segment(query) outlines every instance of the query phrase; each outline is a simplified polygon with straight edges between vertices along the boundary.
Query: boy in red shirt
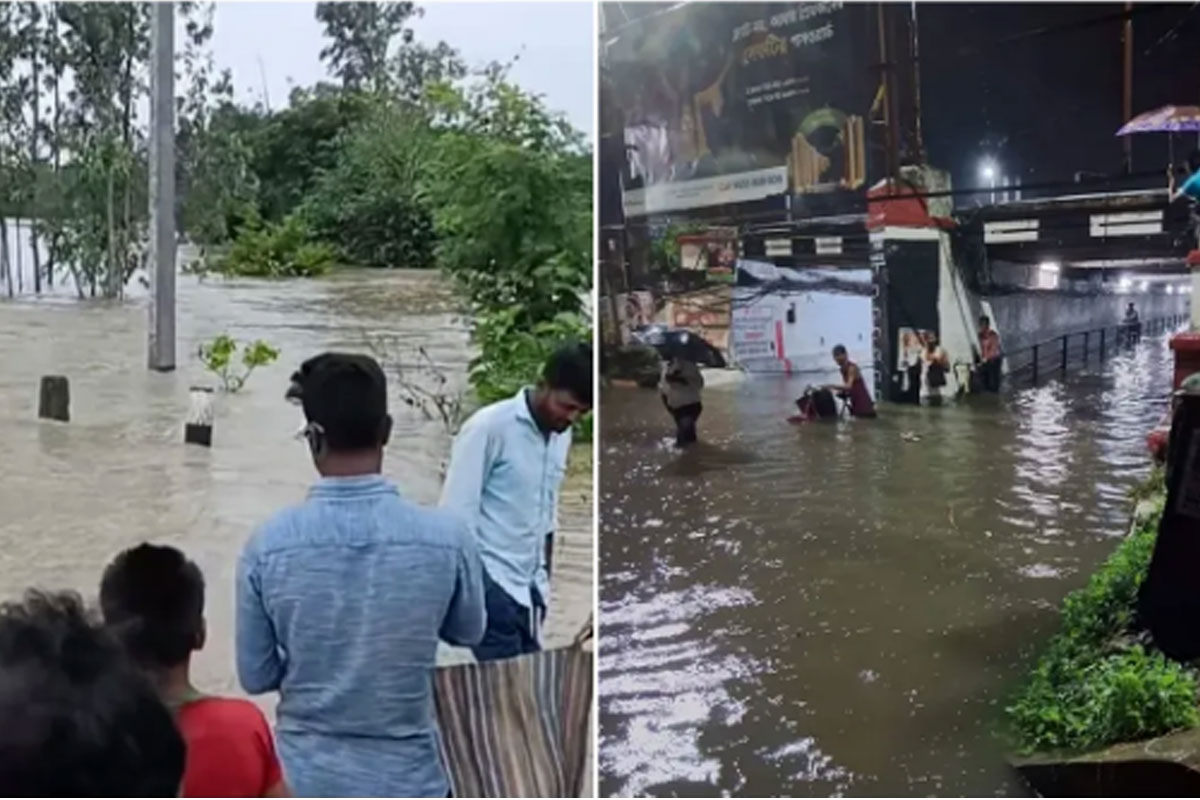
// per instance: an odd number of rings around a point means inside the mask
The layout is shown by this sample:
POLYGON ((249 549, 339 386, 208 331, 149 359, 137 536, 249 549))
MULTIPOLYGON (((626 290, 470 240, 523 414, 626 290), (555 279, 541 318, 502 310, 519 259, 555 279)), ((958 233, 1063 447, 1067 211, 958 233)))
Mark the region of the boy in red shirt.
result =
POLYGON ((175 713, 176 721, 188 749, 182 788, 182 797, 288 797, 269 725, 259 708, 247 700, 206 696, 192 686, 189 675, 191 653, 202 648, 205 640, 204 605, 204 579, 198 567, 175 548, 143 544, 119 554, 106 569, 101 582, 100 603, 106 626, 118 637, 135 661, 150 674, 167 706, 175 713))

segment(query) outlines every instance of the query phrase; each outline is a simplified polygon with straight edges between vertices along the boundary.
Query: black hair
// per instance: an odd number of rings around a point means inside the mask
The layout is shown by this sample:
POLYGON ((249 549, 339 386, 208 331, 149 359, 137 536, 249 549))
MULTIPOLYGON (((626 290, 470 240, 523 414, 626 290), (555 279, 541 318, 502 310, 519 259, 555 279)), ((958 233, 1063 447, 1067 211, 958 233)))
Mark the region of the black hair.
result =
POLYGON ((0 787, 11 796, 79 797, 178 797, 185 764, 185 745, 172 717, 145 673, 136 666, 113 637, 90 618, 76 593, 48 594, 30 590, 22 602, 0 604, 0 736, 0 787))
POLYGON ((543 368, 543 380, 547 387, 551 389, 568 391, 579 403, 591 407, 593 399, 593 351, 591 345, 584 343, 571 343, 560 347, 550 356, 543 368))
POLYGON ((1200 149, 1193 149, 1187 158, 1187 163, 1189 171, 1193 173, 1200 171, 1200 149))
POLYGON ((390 419, 387 409, 386 376, 378 363, 370 356, 329 352, 305 361, 292 377, 292 385, 287 394, 288 398, 300 400, 307 421, 320 425, 325 443, 330 450, 339 451, 365 450, 384 444, 390 432, 390 419))
POLYGON ((844 345, 838 344, 833 348, 832 352, 833 356, 843 355, 847 355, 847 351, 844 345))
POLYGON ((979 320, 980 324, 985 325, 990 325, 990 318, 986 315, 980 315, 979 320))
POLYGON ((204 578, 198 567, 175 548, 142 544, 118 555, 104 571, 100 589, 100 604, 106 626, 118 638, 135 661, 147 669, 164 669, 183 663, 195 648, 202 633, 205 590, 204 578))

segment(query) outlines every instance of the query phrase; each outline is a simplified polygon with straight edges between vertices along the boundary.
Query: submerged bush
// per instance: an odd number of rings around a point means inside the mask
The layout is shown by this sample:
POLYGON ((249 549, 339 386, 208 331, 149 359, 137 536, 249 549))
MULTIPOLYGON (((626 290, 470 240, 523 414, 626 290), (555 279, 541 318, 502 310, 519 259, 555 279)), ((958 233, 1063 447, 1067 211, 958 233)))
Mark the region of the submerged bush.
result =
POLYGON ((311 232, 300 216, 290 215, 278 224, 264 223, 257 219, 248 221, 232 244, 227 254, 216 263, 216 270, 227 275, 274 278, 289 277, 310 277, 326 273, 333 265, 335 253, 332 247, 324 243, 313 241, 311 232))
POLYGON ((1196 675, 1192 670, 1138 644, 1120 641, 1132 630, 1138 589, 1146 575, 1153 552, 1160 513, 1142 520, 1082 589, 1072 592, 1064 601, 1061 630, 1052 640, 1027 681, 1007 710, 1012 731, 1020 751, 1093 749, 1118 742, 1152 737, 1198 723, 1196 675))

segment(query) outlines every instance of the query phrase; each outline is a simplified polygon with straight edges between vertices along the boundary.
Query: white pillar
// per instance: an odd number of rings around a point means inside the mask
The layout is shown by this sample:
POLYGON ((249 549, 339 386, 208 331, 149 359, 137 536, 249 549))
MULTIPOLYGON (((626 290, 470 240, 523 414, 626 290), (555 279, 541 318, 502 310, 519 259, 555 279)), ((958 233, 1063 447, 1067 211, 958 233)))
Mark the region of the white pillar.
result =
POLYGON ((149 330, 149 368, 159 372, 175 369, 175 300, 176 256, 175 199, 174 94, 174 23, 173 2, 152 4, 151 50, 149 172, 149 249, 148 268, 151 291, 149 330))

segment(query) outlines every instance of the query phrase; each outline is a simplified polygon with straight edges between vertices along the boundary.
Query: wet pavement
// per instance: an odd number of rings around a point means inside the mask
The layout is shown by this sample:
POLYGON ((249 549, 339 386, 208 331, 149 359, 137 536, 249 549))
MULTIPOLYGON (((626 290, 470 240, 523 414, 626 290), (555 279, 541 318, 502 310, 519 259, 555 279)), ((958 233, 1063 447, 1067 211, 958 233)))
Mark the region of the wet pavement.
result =
POLYGON ((652 391, 613 388, 603 396, 600 496, 601 520, 601 794, 793 796, 858 795, 1021 795, 1028 791, 1006 765, 1000 732, 1005 698, 1056 626, 1058 603, 1110 553, 1128 523, 1127 490, 1149 471, 1144 438, 1166 410, 1172 362, 1161 337, 1065 381, 941 408, 882 406, 880 419, 794 426, 784 422, 808 380, 761 377, 705 393, 700 446, 681 454, 670 448, 670 422, 652 391))
MULTIPOLYGON (((147 539, 179 546, 201 566, 208 580, 208 644, 193 662, 198 686, 207 692, 238 693, 233 660, 233 581, 237 556, 253 528, 280 507, 301 500, 314 475, 305 444, 293 438, 302 420, 300 410, 282 400, 290 375, 302 360, 325 349, 364 350, 365 336, 396 336, 397 352, 414 359, 418 344, 461 386, 470 354, 465 320, 455 313, 449 289, 435 274, 405 271, 342 271, 326 279, 288 282, 198 280, 180 276, 178 371, 161 375, 145 369, 147 309, 144 301, 78 303, 69 292, 45 299, 0 300, 0 437, 5 455, 0 470, 0 598, 16 598, 27 586, 76 590, 94 600, 102 568, 118 550, 147 539), (212 450, 182 444, 189 385, 213 383, 194 356, 200 343, 224 332, 244 341, 263 338, 283 351, 279 362, 253 374, 242 393, 218 396, 212 450), (66 425, 36 420, 38 380, 44 374, 64 374, 70 379, 72 421, 66 425)), ((569 644, 589 615, 592 603, 593 555, 590 448, 577 446, 563 500, 547 645, 569 644)), ((395 381, 391 382, 394 430, 384 469, 415 502, 436 503, 440 489, 440 468, 451 442, 440 422, 431 422, 401 404, 395 381)), ((463 652, 443 651, 444 663, 463 659, 463 652)))

